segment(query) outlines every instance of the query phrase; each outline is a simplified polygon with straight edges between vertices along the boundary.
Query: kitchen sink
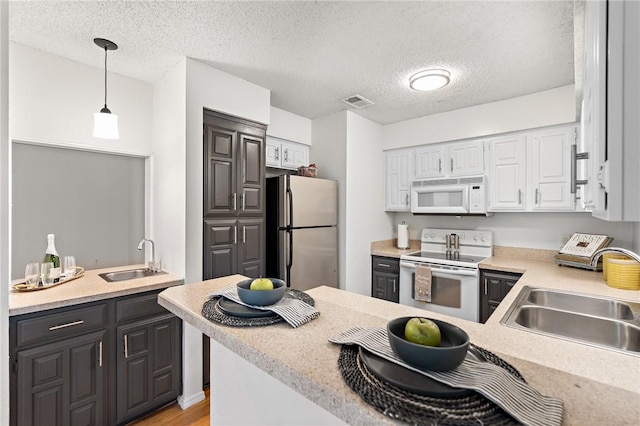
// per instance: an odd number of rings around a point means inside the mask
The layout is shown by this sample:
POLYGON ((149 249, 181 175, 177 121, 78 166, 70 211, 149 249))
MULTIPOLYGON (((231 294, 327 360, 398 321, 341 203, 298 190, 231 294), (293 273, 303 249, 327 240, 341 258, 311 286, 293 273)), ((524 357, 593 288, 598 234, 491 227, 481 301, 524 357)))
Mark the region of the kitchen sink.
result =
POLYGON ((602 298, 589 295, 583 295, 575 293, 570 293, 544 289, 531 289, 526 301, 532 304, 551 308, 608 318, 634 320, 634 315, 630 305, 626 302, 622 302, 614 299, 602 298))
POLYGON ((108 282, 115 282, 124 281, 148 277, 162 274, 166 274, 163 271, 155 272, 150 269, 146 268, 140 268, 136 269, 98 274, 99 276, 108 282))
POLYGON ((535 288, 525 286, 500 322, 505 325, 523 330, 632 354, 640 356, 640 303, 605 297, 600 297, 578 293, 535 288))

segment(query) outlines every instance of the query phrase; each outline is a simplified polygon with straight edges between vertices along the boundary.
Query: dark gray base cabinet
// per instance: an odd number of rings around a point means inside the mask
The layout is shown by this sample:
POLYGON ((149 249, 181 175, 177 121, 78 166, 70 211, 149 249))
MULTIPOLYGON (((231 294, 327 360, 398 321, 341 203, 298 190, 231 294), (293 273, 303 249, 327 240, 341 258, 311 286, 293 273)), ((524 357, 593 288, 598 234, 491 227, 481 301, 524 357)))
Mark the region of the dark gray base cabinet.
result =
POLYGON ((480 322, 484 324, 520 278, 523 274, 480 269, 480 322))
POLYGON ((372 256, 372 285, 371 296, 377 298, 399 303, 399 259, 376 256, 372 256))
POLYGON ((17 316, 10 318, 10 386, 11 390, 10 413, 10 425, 106 425, 123 424, 154 410, 177 398, 181 391, 181 320, 157 304, 157 291, 17 316))

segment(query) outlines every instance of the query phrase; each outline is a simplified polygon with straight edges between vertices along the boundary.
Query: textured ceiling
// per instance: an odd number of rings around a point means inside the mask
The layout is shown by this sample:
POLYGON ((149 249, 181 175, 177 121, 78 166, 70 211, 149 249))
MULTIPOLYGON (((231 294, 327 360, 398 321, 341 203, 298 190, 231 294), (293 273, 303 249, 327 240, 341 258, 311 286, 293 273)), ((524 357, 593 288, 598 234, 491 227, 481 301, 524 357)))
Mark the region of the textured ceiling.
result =
POLYGON ((209 1, 10 1, 10 40, 100 68, 104 57, 93 43, 93 37, 107 38, 117 43, 120 49, 109 54, 109 71, 151 82, 157 81, 183 56, 193 58, 271 90, 271 102, 273 106, 310 118, 316 118, 347 108, 340 100, 357 92, 376 104, 357 111, 361 115, 381 124, 385 124, 528 94, 574 83, 574 5, 572 1, 444 1, 334 2, 312 1, 279 2, 209 1), (452 83, 440 91, 421 93, 407 88, 407 77, 426 67, 444 67, 452 73, 452 83))

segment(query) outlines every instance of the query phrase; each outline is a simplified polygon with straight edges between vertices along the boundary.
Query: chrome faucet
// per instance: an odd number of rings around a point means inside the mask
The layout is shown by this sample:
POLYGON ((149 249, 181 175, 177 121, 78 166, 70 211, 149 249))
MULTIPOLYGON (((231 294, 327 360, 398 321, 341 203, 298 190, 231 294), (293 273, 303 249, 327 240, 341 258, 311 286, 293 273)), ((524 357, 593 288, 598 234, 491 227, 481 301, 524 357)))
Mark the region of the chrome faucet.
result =
POLYGON ((616 247, 605 247, 600 249, 593 253, 590 260, 590 266, 595 267, 599 259, 602 255, 608 252, 619 253, 623 254, 631 258, 640 263, 640 255, 637 254, 627 249, 616 247))
POLYGON ((145 242, 149 242, 151 245, 152 251, 152 255, 151 260, 148 264, 148 269, 153 272, 160 272, 161 270, 160 264, 155 262, 155 246, 153 240, 147 238, 143 238, 140 242, 137 248, 138 251, 142 250, 143 246, 145 242))

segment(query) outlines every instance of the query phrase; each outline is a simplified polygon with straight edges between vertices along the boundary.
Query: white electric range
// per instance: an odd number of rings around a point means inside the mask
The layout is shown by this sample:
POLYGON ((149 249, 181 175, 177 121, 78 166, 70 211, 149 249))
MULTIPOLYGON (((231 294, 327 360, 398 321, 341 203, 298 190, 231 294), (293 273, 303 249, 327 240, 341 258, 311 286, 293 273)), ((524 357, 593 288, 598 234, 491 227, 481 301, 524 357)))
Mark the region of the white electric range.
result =
POLYGON ((424 228, 421 234, 421 250, 400 256, 400 267, 399 300, 402 304, 477 322, 479 321, 479 263, 492 255, 493 240, 491 231, 477 230, 460 230, 424 228), (418 301, 414 299, 415 270, 418 265, 427 266, 431 269, 431 302, 418 301))

